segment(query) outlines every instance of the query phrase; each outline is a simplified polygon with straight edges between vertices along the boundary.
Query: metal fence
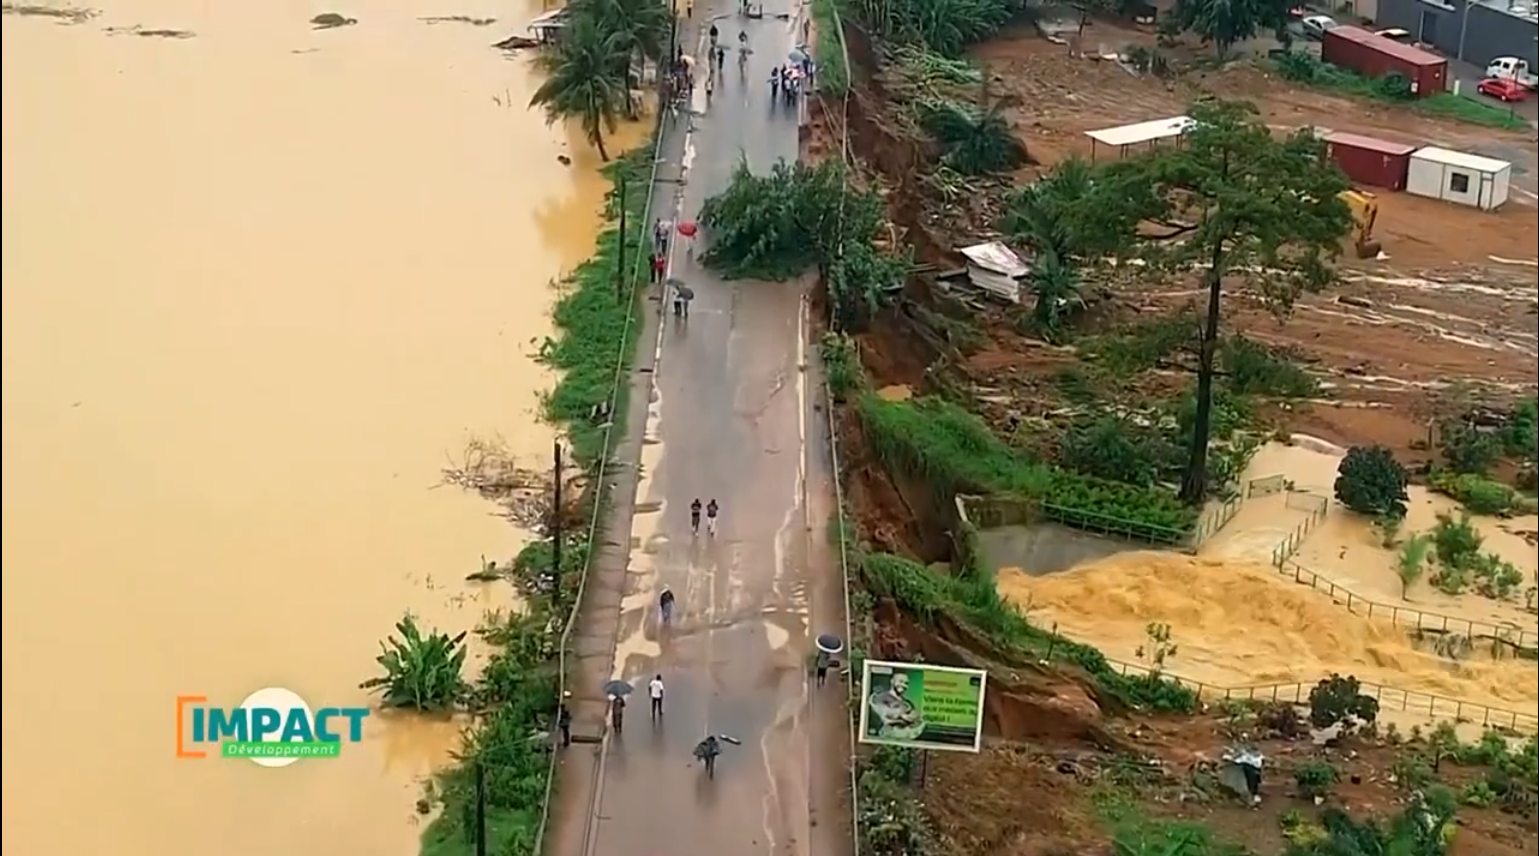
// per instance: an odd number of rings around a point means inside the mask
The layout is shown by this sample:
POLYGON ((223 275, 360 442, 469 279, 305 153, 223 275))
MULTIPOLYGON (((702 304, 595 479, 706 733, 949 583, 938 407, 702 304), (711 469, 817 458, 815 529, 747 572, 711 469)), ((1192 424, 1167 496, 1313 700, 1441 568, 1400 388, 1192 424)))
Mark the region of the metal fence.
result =
MULTIPOLYGON (((1476 723, 1488 727, 1508 728, 1531 733, 1539 732, 1539 718, 1532 714, 1495 708, 1486 705, 1359 681, 1361 691, 1378 699, 1381 709, 1396 710, 1427 716, 1431 719, 1476 723)), ((1238 687, 1227 687, 1197 681, 1162 671, 1160 677, 1192 690, 1201 698, 1220 701, 1229 700, 1252 700, 1290 704, 1308 704, 1310 691, 1319 683, 1290 682, 1238 687)), ((1116 660, 1107 660, 1123 675, 1137 674, 1148 675, 1151 671, 1148 667, 1116 660)))
POLYGON ((1329 500, 1319 495, 1288 490, 1285 501, 1286 507, 1307 511, 1307 516, 1273 549, 1271 560, 1273 567, 1280 569, 1299 550, 1308 534, 1325 519, 1329 508, 1329 500))
POLYGON ((1390 604, 1371 600, 1295 562, 1289 561, 1279 572, 1291 577, 1296 583, 1308 586, 1325 594, 1354 613, 1364 610, 1367 618, 1386 618, 1393 624, 1436 633, 1461 633, 1470 638, 1486 637, 1532 653, 1539 644, 1539 633, 1509 624, 1505 625, 1428 612, 1400 604, 1390 604))
MULTIPOLYGON (((843 588, 843 603, 846 621, 845 636, 847 646, 854 644, 854 623, 851 598, 853 582, 850 567, 852 545, 848 544, 849 522, 845 517, 845 505, 841 479, 842 469, 838 446, 838 430, 834 408, 834 396, 825 372, 823 379, 830 459, 833 468, 839 557, 843 588)), ((838 99, 840 146, 840 156, 845 165, 845 182, 854 166, 848 135, 849 93, 853 71, 850 67, 848 50, 837 0, 823 0, 817 9, 826 13, 837 40, 843 71, 842 84, 834 94, 838 99)), ((848 764, 852 855, 859 856, 862 842, 856 724, 854 716, 846 715, 849 744, 848 764)), ((859 692, 859 672, 851 667, 846 685, 850 710, 854 710, 859 692)), ((826 115, 832 113, 828 95, 820 84, 816 93, 826 115)), ((820 65, 826 64, 825 57, 814 56, 820 65)), ((841 208, 839 230, 843 229, 841 208)))
MULTIPOLYGON (((594 491, 592 513, 587 531, 588 550, 579 577, 578 586, 559 638, 558 649, 558 699, 564 698, 568 685, 569 653, 572 633, 576 627, 594 559, 599 551, 593 547, 597 542, 597 532, 607 508, 606 476, 616 436, 615 426, 623 424, 623 415, 617 404, 623 384, 627 384, 626 369, 630 333, 639 316, 638 284, 643 281, 641 274, 646 258, 650 232, 646 225, 651 209, 661 162, 661 148, 671 113, 660 100, 652 140, 653 158, 643 210, 643 216, 637 223, 639 233, 633 266, 624 283, 628 309, 624 328, 617 344, 614 377, 608 399, 608 412, 613 415, 605 428, 602 450, 592 483, 594 491)), ((559 752, 551 751, 539 823, 532 852, 541 854, 550 819, 559 752)))

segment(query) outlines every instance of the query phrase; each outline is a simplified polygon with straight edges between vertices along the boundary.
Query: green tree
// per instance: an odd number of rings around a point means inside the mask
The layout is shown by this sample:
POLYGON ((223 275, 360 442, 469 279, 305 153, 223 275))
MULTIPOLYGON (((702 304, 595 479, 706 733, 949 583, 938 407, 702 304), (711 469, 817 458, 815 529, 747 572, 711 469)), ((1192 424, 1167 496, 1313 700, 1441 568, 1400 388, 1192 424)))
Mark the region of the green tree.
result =
POLYGON ((1284 0, 1178 0, 1173 11, 1174 18, 1182 29, 1195 33, 1213 45, 1218 56, 1224 59, 1233 45, 1267 31, 1275 31, 1286 24, 1288 3, 1284 0))
POLYGON ((669 6, 660 0, 577 0, 572 6, 574 18, 582 17, 591 20, 608 41, 618 63, 620 78, 627 86, 626 110, 632 110, 629 95, 630 71, 633 62, 640 69, 648 59, 659 64, 665 59, 673 35, 674 19, 669 6))
POLYGON ((1029 162, 1027 148, 1013 133, 1004 111, 1014 102, 1004 97, 982 106, 946 100, 931 101, 920 105, 919 117, 921 126, 940 143, 946 164, 964 175, 980 175, 1013 170, 1029 162))
POLYGON ((1133 242, 1138 222, 1156 211, 1147 195, 1125 193, 1115 176, 1073 157, 1057 165, 1048 175, 1013 194, 1007 202, 1000 226, 1002 231, 1033 251, 1033 268, 1029 281, 1034 294, 1034 322, 1039 332, 1050 339, 1084 305, 1080 290, 1083 268, 1101 263, 1103 259, 1122 254, 1133 242))
POLYGON ((1175 238, 1158 257, 1171 270, 1203 268, 1208 300, 1199 356, 1196 409, 1188 467, 1182 481, 1181 498, 1191 504, 1201 503, 1205 494, 1223 285, 1227 277, 1241 277, 1276 313, 1285 314, 1301 293, 1321 290, 1336 279, 1331 265, 1350 226, 1350 211, 1337 195, 1350 185, 1325 156, 1324 143, 1306 128, 1278 141, 1248 102, 1203 101, 1191 107, 1194 124, 1184 145, 1113 165, 1108 170, 1119 193, 1144 197, 1120 204, 1158 213, 1148 219, 1189 223, 1161 237, 1175 238))
POLYGON ((1352 511, 1372 517, 1402 520, 1406 517, 1408 496, 1407 492, 1408 474, 1389 449, 1381 445, 1350 448, 1340 463, 1334 485, 1334 494, 1337 500, 1352 511))
POLYGON ((629 93, 624 70, 630 59, 624 42, 605 33, 596 17, 585 15, 575 15, 554 49, 537 55, 537 66, 549 76, 531 97, 530 106, 543 108, 548 124, 569 118, 578 120, 586 138, 598 151, 602 160, 610 160, 603 135, 614 132, 620 115, 628 108, 629 93))

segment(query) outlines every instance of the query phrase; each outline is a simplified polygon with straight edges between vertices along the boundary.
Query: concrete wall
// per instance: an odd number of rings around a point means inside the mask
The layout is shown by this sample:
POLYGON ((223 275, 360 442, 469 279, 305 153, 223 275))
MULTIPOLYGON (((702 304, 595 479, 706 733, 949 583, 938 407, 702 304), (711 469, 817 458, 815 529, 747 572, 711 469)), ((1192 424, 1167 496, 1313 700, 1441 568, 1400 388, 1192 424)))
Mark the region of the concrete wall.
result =
POLYGON ((1399 27, 1411 33, 1413 39, 1435 46, 1438 51, 1451 58, 1460 57, 1461 24, 1464 29, 1463 60, 1481 69, 1496 56, 1514 56, 1527 60, 1531 68, 1539 67, 1539 24, 1501 11, 1506 5, 1490 6, 1479 3, 1467 4, 1467 0, 1434 0, 1450 10, 1419 0, 1377 0, 1376 26, 1380 28, 1399 27), (1467 22, 1461 21, 1467 5, 1469 5, 1467 22))
POLYGON ((1130 542, 1112 537, 1100 536, 1052 523, 1013 525, 978 531, 978 542, 985 570, 991 573, 1007 567, 1017 568, 1032 576, 1042 576, 1066 571, 1122 552, 1153 549, 1147 544, 1130 542))

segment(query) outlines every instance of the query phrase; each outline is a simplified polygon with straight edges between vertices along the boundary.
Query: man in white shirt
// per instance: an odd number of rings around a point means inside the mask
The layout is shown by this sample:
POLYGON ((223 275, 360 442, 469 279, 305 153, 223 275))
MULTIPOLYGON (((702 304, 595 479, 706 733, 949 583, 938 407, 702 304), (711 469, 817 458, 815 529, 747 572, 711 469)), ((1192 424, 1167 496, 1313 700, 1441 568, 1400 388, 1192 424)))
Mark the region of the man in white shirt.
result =
POLYGON ((651 715, 654 720, 660 719, 663 713, 664 683, 659 673, 650 681, 649 688, 651 703, 651 715))

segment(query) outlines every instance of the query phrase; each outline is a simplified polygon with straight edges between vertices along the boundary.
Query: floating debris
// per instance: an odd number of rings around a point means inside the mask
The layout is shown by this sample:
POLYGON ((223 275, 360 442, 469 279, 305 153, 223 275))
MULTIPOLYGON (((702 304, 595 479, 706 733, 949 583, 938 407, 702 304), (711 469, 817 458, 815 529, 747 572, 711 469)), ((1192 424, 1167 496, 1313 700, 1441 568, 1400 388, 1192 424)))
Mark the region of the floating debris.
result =
POLYGON ((54 19, 65 25, 76 25, 84 23, 99 15, 99 10, 76 7, 63 7, 26 4, 15 4, 7 2, 0 5, 0 14, 16 15, 22 17, 41 17, 54 19))
POLYGON ((358 24, 357 19, 343 16, 337 13, 322 13, 312 18, 310 22, 315 29, 330 29, 358 24))
POLYGON ((127 27, 107 27, 106 32, 110 35, 131 35, 148 38, 158 38, 182 40, 194 38, 196 34, 190 30, 172 29, 157 29, 145 28, 138 25, 127 27))
POLYGON ((445 23, 459 23, 477 27, 484 27, 496 23, 497 18, 483 18, 460 15, 450 16, 431 16, 418 18, 419 20, 430 25, 445 23))

